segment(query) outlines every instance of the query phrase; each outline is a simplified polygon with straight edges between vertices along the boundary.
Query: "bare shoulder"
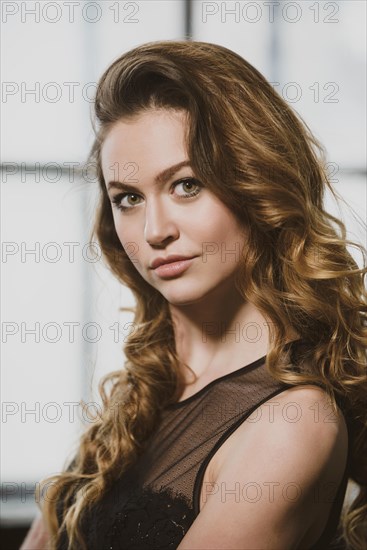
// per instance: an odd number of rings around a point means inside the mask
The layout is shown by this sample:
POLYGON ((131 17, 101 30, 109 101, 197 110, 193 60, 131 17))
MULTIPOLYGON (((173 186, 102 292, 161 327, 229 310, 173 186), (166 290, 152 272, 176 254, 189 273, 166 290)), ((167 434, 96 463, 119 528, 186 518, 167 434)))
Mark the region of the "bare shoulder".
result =
POLYGON ((49 547, 49 535, 48 530, 45 525, 42 516, 37 516, 33 521, 31 526, 19 550, 47 550, 49 547))
MULTIPOLYGON (((344 415, 338 407, 334 410, 327 392, 316 385, 301 385, 286 389, 269 401, 273 403, 274 417, 274 422, 281 435, 283 429, 286 435, 299 442, 305 437, 310 443, 314 437, 319 438, 317 452, 320 458, 325 458, 331 453, 335 459, 335 453, 340 452, 344 454, 348 446, 348 433, 344 415)), ((260 430, 268 431, 272 418, 268 413, 268 418, 264 413, 260 430)), ((261 406, 266 408, 266 402, 261 406)))
POLYGON ((326 392, 317 386, 305 385, 289 388, 265 402, 232 433, 222 446, 226 451, 219 453, 212 469, 212 483, 203 488, 203 500, 199 515, 179 548, 257 548, 270 549, 304 548, 315 543, 325 527, 333 500, 342 479, 347 459, 348 437, 345 421, 341 412, 334 414, 326 392), (326 487, 328 493, 322 497, 326 487))
POLYGON ((325 390, 315 385, 302 385, 290 388, 282 392, 270 400, 267 407, 265 402, 261 407, 266 410, 259 421, 257 434, 256 423, 253 424, 254 429, 249 437, 257 438, 258 444, 268 446, 264 437, 269 438, 280 443, 274 443, 288 453, 291 459, 300 459, 302 452, 309 453, 305 471, 311 477, 322 471, 325 466, 335 479, 341 477, 346 462, 348 447, 348 432, 344 416, 338 406, 335 413, 328 395, 325 390))
POLYGON ((211 479, 215 478, 222 467, 240 449, 254 448, 265 451, 270 440, 274 441, 275 448, 281 446, 283 451, 292 452, 292 448, 304 448, 309 444, 312 448, 318 440, 314 457, 324 461, 328 456, 331 463, 336 458, 344 459, 348 448, 348 434, 345 419, 339 408, 335 414, 326 391, 315 385, 300 385, 286 389, 257 407, 253 412, 224 443, 215 457, 211 466, 211 479))
MULTIPOLYGON (((344 417, 338 406, 336 413, 333 410, 332 405, 327 392, 320 387, 315 385, 300 385, 286 389, 260 406, 260 409, 269 408, 269 402, 277 414, 278 421, 282 420, 288 424, 293 424, 302 421, 303 425, 308 425, 312 428, 317 429, 316 425, 323 425, 323 430, 337 432, 346 430, 346 425, 344 417)), ((265 415, 264 422, 267 420, 265 415)))

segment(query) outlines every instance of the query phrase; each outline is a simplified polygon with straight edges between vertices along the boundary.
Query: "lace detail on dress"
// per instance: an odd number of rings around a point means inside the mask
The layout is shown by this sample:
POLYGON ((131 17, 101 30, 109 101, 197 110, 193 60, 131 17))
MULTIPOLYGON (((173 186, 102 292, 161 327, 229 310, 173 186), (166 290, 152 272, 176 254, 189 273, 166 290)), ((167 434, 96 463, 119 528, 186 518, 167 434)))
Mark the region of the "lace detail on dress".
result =
POLYGON ((183 495, 170 489, 161 486, 158 490, 146 487, 131 492, 130 497, 121 511, 116 513, 108 541, 107 550, 175 550, 194 520, 194 512, 191 508, 189 500, 183 495))

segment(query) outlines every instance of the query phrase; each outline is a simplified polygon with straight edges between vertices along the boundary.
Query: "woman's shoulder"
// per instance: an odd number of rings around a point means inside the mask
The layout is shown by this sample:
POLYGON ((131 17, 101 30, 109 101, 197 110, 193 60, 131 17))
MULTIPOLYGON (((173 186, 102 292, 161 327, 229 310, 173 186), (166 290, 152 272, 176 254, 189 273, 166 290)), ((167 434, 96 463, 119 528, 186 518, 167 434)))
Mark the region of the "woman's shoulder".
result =
POLYGON ((225 442, 212 467, 212 478, 216 478, 221 470, 233 462, 235 457, 246 456, 246 466, 252 462, 263 469, 261 476, 266 476, 268 463, 268 474, 272 471, 275 463, 279 475, 290 475, 290 469, 302 469, 302 483, 306 486, 314 483, 322 476, 324 482, 330 482, 337 486, 342 479, 348 455, 348 431, 344 415, 338 406, 335 414, 326 391, 317 385, 300 385, 288 388, 263 403, 245 420, 225 442))
MULTIPOLYGON (((240 537, 257 547, 265 547, 268 541, 278 540, 278 545, 285 547, 309 547, 318 540, 326 526, 332 505, 342 481, 347 461, 348 435, 343 415, 340 410, 335 416, 326 392, 317 386, 303 385, 286 389, 258 407, 229 437, 219 450, 211 469, 210 488, 214 486, 209 495, 206 485, 203 492, 200 526, 202 531, 215 519, 216 530, 230 521, 235 527, 233 537, 240 537)), ((218 535, 214 531, 213 539, 218 535)))
MULTIPOLYGON (((210 469, 210 486, 223 488, 239 488, 241 506, 229 503, 227 507, 228 518, 238 518, 238 525, 245 529, 244 535, 245 539, 254 524, 247 524, 244 518, 252 514, 255 502, 258 513, 250 520, 258 524, 250 541, 256 544, 263 541, 262 536, 271 538, 276 533, 288 531, 289 541, 284 539, 284 545, 295 546, 296 539, 308 547, 318 540, 325 528, 346 468, 348 452, 348 434, 345 421, 342 413, 334 414, 326 392, 317 386, 305 385, 289 388, 260 405, 256 415, 248 417, 224 443, 215 457, 210 469), (264 525, 262 517, 268 517, 269 523, 264 525), (291 524, 293 533, 289 531, 291 524)), ((202 511, 211 499, 211 508, 206 511, 215 513, 215 503, 212 496, 208 498, 202 495, 202 511)))
POLYGON ((48 529, 46 527, 42 516, 37 516, 33 521, 29 530, 19 550, 48 550, 50 541, 48 529))

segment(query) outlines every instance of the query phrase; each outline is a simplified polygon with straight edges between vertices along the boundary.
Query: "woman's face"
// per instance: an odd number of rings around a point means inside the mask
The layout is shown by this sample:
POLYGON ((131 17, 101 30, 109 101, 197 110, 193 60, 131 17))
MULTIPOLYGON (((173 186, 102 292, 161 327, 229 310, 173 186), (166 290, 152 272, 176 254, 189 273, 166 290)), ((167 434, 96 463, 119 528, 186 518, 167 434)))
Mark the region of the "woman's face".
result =
POLYGON ((122 119, 111 128, 102 146, 102 168, 108 194, 112 204, 113 218, 118 238, 140 275, 173 305, 194 303, 220 289, 234 289, 233 278, 245 240, 244 230, 230 210, 210 191, 197 180, 189 163, 184 137, 186 120, 184 111, 151 110, 130 121, 122 119), (189 259, 154 269, 151 264, 158 258, 165 259, 172 255, 184 256, 189 259))

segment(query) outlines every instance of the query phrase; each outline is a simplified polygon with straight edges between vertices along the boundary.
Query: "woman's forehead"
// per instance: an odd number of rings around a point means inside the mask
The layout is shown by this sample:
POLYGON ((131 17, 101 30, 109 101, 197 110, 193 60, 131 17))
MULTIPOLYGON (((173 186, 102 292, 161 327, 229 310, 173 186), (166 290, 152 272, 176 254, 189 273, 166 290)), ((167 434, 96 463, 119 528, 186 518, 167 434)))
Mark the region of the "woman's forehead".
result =
POLYGON ((117 166, 124 167, 128 162, 136 166, 142 174, 158 173, 167 167, 178 163, 187 157, 185 138, 185 122, 181 114, 158 111, 153 113, 145 113, 134 121, 120 120, 111 128, 104 141, 101 148, 101 156, 102 168, 104 172, 115 170, 117 166))

